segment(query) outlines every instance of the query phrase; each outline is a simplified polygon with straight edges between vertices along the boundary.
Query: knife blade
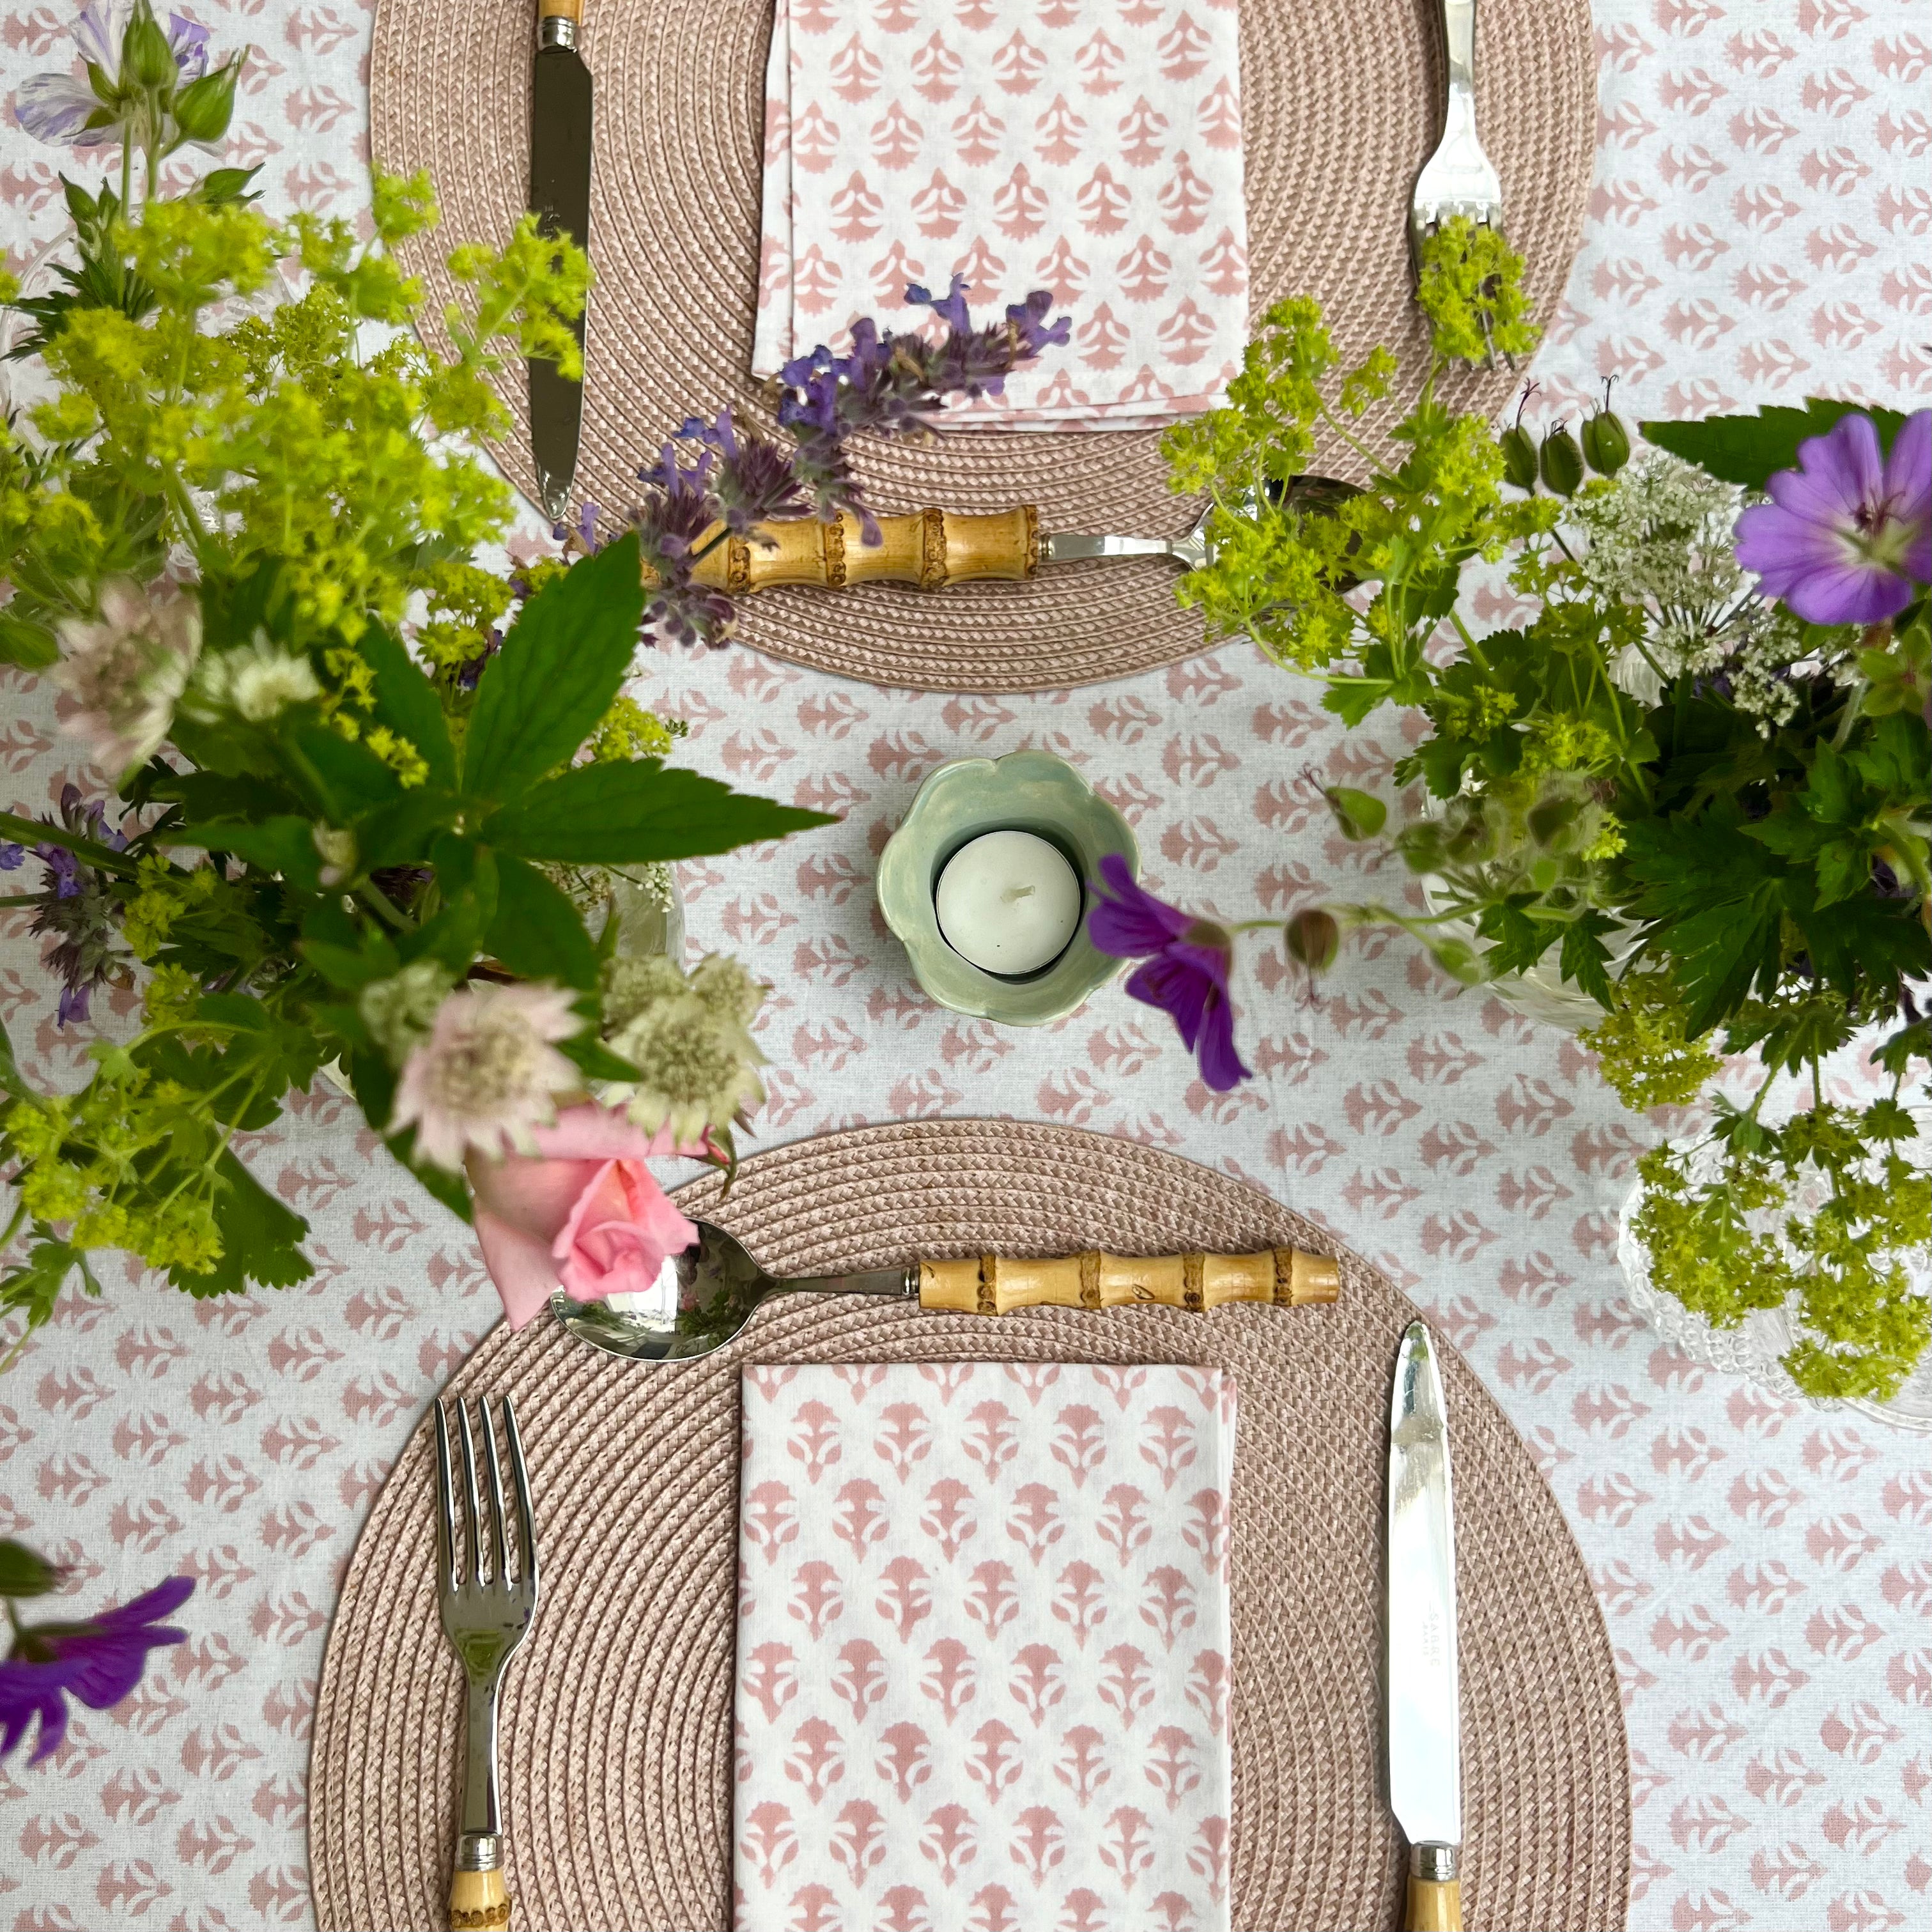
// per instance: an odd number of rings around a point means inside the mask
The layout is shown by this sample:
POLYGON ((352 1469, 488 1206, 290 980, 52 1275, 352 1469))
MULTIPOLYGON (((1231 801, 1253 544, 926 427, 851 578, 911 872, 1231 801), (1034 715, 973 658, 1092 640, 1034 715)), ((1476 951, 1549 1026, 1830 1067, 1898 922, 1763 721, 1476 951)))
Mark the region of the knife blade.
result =
POLYGON ((1460 1706, 1454 1520, 1448 1436, 1436 1342, 1426 1324, 1418 1320, 1406 1330, 1397 1357, 1391 1404, 1388 1498, 1387 1717, 1390 1806, 1410 1845, 1405 1926, 1409 1932, 1461 1932, 1460 1875, 1462 1832, 1460 1706))
MULTIPOLYGON (((592 81, 578 48, 582 0, 538 0, 538 42, 532 65, 530 206, 545 234, 566 236, 588 250, 592 151, 592 81)), ((581 427, 583 385, 562 376, 551 362, 532 359, 527 362, 531 442, 543 509, 554 523, 563 520, 577 466, 581 427)), ((584 340, 584 317, 574 325, 580 350, 584 340)))

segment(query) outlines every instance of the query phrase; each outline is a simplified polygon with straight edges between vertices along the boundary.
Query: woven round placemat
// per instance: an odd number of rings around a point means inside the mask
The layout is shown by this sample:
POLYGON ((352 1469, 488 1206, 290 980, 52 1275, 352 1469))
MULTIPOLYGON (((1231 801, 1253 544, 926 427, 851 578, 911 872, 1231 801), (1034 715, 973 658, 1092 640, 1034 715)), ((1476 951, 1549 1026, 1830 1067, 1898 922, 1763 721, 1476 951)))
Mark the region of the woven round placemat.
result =
MULTIPOLYGON (((489 1336, 452 1382, 452 1392, 514 1394, 535 1490, 544 1600, 502 1694, 502 1760, 511 1876, 522 1932, 728 1926, 739 1378, 748 1361, 980 1359, 1204 1362, 1232 1369, 1240 1391, 1234 1482, 1234 1924, 1262 1932, 1395 1924, 1402 1850, 1378 1792, 1380 1572, 1389 1378, 1400 1331, 1416 1310, 1382 1276, 1345 1253, 1341 1300, 1330 1308, 957 1317, 831 1297, 763 1310, 737 1342, 691 1364, 647 1368, 599 1354, 548 1322, 489 1336)), ((1472 1926, 1610 1932, 1625 1921, 1632 1826, 1621 1704, 1610 1648, 1579 1552, 1522 1443, 1460 1358, 1444 1351, 1459 1530, 1468 1915, 1472 1926)), ((724 1222, 771 1267, 794 1274, 885 1265, 920 1255, 1250 1249, 1288 1242, 1331 1251, 1322 1231, 1248 1186, 1159 1150, 1075 1129, 952 1120, 861 1129, 779 1149, 747 1162, 727 1199, 709 1179, 680 1196, 686 1210, 724 1222)), ((316 1702, 309 1790, 310 1876, 322 1928, 440 1927, 454 1829, 461 1678, 436 1619, 430 1432, 419 1429, 377 1499, 344 1579, 316 1702)))
MULTIPOLYGON (((683 417, 730 404, 743 419, 770 420, 748 372, 758 244, 764 74, 772 0, 589 0, 583 44, 597 86, 591 250, 599 280, 591 303, 579 496, 620 517, 635 500, 638 464, 683 417)), ((1412 299, 1406 216, 1414 177, 1439 132, 1444 80, 1440 0, 1302 0, 1240 9, 1252 315, 1286 294, 1317 296, 1346 354, 1384 341, 1418 369, 1425 338, 1412 299)), ((886 586, 838 595, 789 590, 743 599, 739 634, 779 656, 880 684, 990 692, 1051 688, 1127 675, 1199 650, 1201 622, 1173 602, 1174 566, 1147 561, 1053 566, 1031 583, 965 585, 933 595, 886 586)), ((430 290, 432 317, 457 293, 440 256, 456 240, 500 239, 525 203, 532 16, 526 4, 479 7, 472 0, 377 0, 371 59, 371 155, 390 171, 431 170, 445 213, 442 229, 405 250, 430 290)), ((1478 62, 1480 128, 1502 178, 1510 241, 1524 253, 1538 314, 1552 317, 1580 230, 1592 166, 1594 100, 1589 0, 1483 0, 1478 62)), ((876 508, 982 510, 1037 503, 1045 530, 1172 535, 1191 522, 1196 505, 1168 494, 1154 433, 958 433, 917 446, 864 439, 856 465, 876 508)), ((521 370, 501 385, 517 424, 500 454, 519 488, 533 490, 521 370)), ((1503 371, 1454 376, 1445 393, 1462 406, 1500 406, 1515 379, 1503 371)), ((1346 450, 1324 449, 1317 466, 1346 478, 1358 466, 1346 450)))

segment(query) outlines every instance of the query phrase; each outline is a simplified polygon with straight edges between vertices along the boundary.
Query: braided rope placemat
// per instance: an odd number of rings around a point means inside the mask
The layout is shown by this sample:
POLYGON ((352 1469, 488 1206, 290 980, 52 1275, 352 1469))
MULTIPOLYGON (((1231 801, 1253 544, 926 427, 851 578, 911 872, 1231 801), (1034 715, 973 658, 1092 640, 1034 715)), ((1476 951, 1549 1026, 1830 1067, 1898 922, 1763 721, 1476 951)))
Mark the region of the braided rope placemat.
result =
MULTIPOLYGON (((578 495, 620 518, 637 497, 636 467, 682 418, 730 404, 742 419, 770 420, 748 372, 758 248, 764 74, 772 0, 589 0, 583 44, 597 86, 591 250, 599 279, 592 298, 578 495)), ((1418 370, 1426 340, 1412 299, 1406 217, 1414 177, 1439 132, 1444 84, 1440 0, 1250 0, 1240 11, 1252 316, 1284 295, 1316 295, 1346 356, 1384 341, 1418 370)), ((937 594, 884 585, 843 593, 770 591, 742 600, 740 635, 778 656, 881 685, 993 692, 1052 688, 1128 675, 1198 651, 1201 621, 1174 603, 1174 566, 1146 560, 1052 566, 1031 583, 964 584, 937 594)), ((390 171, 431 170, 444 212, 443 227, 404 251, 428 288, 432 317, 458 292, 440 259, 456 240, 501 239, 525 203, 533 17, 528 5, 476 6, 473 0, 377 0, 371 58, 371 156, 390 171)), ((1588 0, 1482 0, 1478 60, 1480 122, 1539 315, 1552 320, 1580 230, 1592 175, 1595 95, 1588 0)), ((1168 494, 1155 433, 958 433, 916 446, 862 438, 856 466, 878 508, 988 511, 1032 502, 1047 530, 1173 535, 1187 527, 1198 506, 1168 494)), ((533 492, 523 372, 514 368, 499 386, 516 424, 499 454, 519 488, 533 492)), ((1500 407, 1516 378, 1502 370, 1454 376, 1443 393, 1460 406, 1500 407)), ((1358 479, 1360 464, 1342 448, 1322 449, 1316 467, 1358 479)))
MULTIPOLYGON (((452 1382, 452 1392, 514 1395, 535 1489, 544 1602, 504 1688, 501 1749, 511 1881, 522 1932, 728 1925, 739 1378, 748 1361, 997 1359, 1214 1363, 1237 1375, 1241 1404, 1234 1476, 1234 1924, 1264 1932, 1396 1924, 1403 1851, 1378 1791, 1380 1578, 1389 1373, 1412 1304, 1359 1258, 1343 1254, 1341 1300, 1329 1308, 948 1316, 839 1297, 764 1310, 736 1343, 686 1366, 644 1367, 601 1355, 548 1322, 490 1334, 452 1382)), ((1524 1444, 1460 1357, 1444 1351, 1459 1528, 1468 1922, 1474 1926, 1609 1932, 1625 1921, 1632 1825, 1621 1703, 1610 1646, 1580 1555, 1524 1444)), ((686 1210, 727 1224, 766 1264, 790 1274, 881 1266, 920 1255, 1334 1247, 1320 1229, 1249 1186, 1140 1144, 1060 1127, 969 1120, 862 1129, 783 1148, 746 1162, 728 1199, 709 1178, 680 1195, 686 1210)), ((436 1618, 430 1431, 419 1429, 377 1499, 344 1579, 317 1700, 309 1787, 310 1877, 323 1929, 442 1925, 461 1729, 460 1674, 436 1618)))

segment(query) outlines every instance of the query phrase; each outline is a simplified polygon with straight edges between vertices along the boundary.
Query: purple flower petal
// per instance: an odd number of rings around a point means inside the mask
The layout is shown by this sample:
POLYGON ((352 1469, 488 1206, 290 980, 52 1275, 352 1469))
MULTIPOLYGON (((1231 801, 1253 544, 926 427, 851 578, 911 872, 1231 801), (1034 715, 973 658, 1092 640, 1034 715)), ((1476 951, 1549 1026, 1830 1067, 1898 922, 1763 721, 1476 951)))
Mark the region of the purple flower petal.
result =
POLYGON ((32 1721, 38 1717, 40 1727, 35 1748, 27 1762, 37 1764, 57 1749, 64 1739, 68 1717, 59 1666, 10 1659, 0 1662, 0 1757, 4 1757, 23 1738, 32 1721))
POLYGON ((1251 1076, 1251 1070, 1241 1061, 1234 1041, 1232 1007, 1223 991, 1208 1003, 1196 1047, 1203 1083, 1212 1091, 1226 1092, 1251 1076))
POLYGON ((1886 465, 1886 488, 1893 513, 1912 530, 1905 553, 1905 567, 1921 584, 1932 580, 1932 409, 1918 410, 1906 419, 1896 436, 1886 465))
MULTIPOLYGON (((66 74, 49 73, 32 76, 21 84, 14 97, 14 116, 22 130, 34 138, 50 144, 82 145, 86 122, 100 104, 88 84, 66 74)), ((93 130, 105 136, 112 130, 93 130)))
POLYGON ((1100 868, 1103 884, 1113 897, 1097 895, 1088 917, 1088 935, 1099 950, 1118 958, 1139 957, 1159 952, 1189 931, 1195 923, 1191 916, 1157 900, 1138 886, 1124 859, 1111 854, 1102 858, 1100 868))

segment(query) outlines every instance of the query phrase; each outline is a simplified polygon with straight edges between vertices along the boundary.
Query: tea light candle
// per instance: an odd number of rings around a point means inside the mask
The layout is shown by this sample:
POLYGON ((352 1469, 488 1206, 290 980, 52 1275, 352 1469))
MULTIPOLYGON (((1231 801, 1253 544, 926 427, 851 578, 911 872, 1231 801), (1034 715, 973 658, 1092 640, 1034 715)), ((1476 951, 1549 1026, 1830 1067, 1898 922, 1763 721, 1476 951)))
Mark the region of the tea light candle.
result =
POLYGON ((1074 869, 1054 844, 1018 829, 986 832, 962 848, 944 867, 935 895, 935 909, 941 934, 956 952, 985 971, 1011 977, 1037 971, 1060 956, 1076 934, 1082 911, 1082 888, 1074 869))

